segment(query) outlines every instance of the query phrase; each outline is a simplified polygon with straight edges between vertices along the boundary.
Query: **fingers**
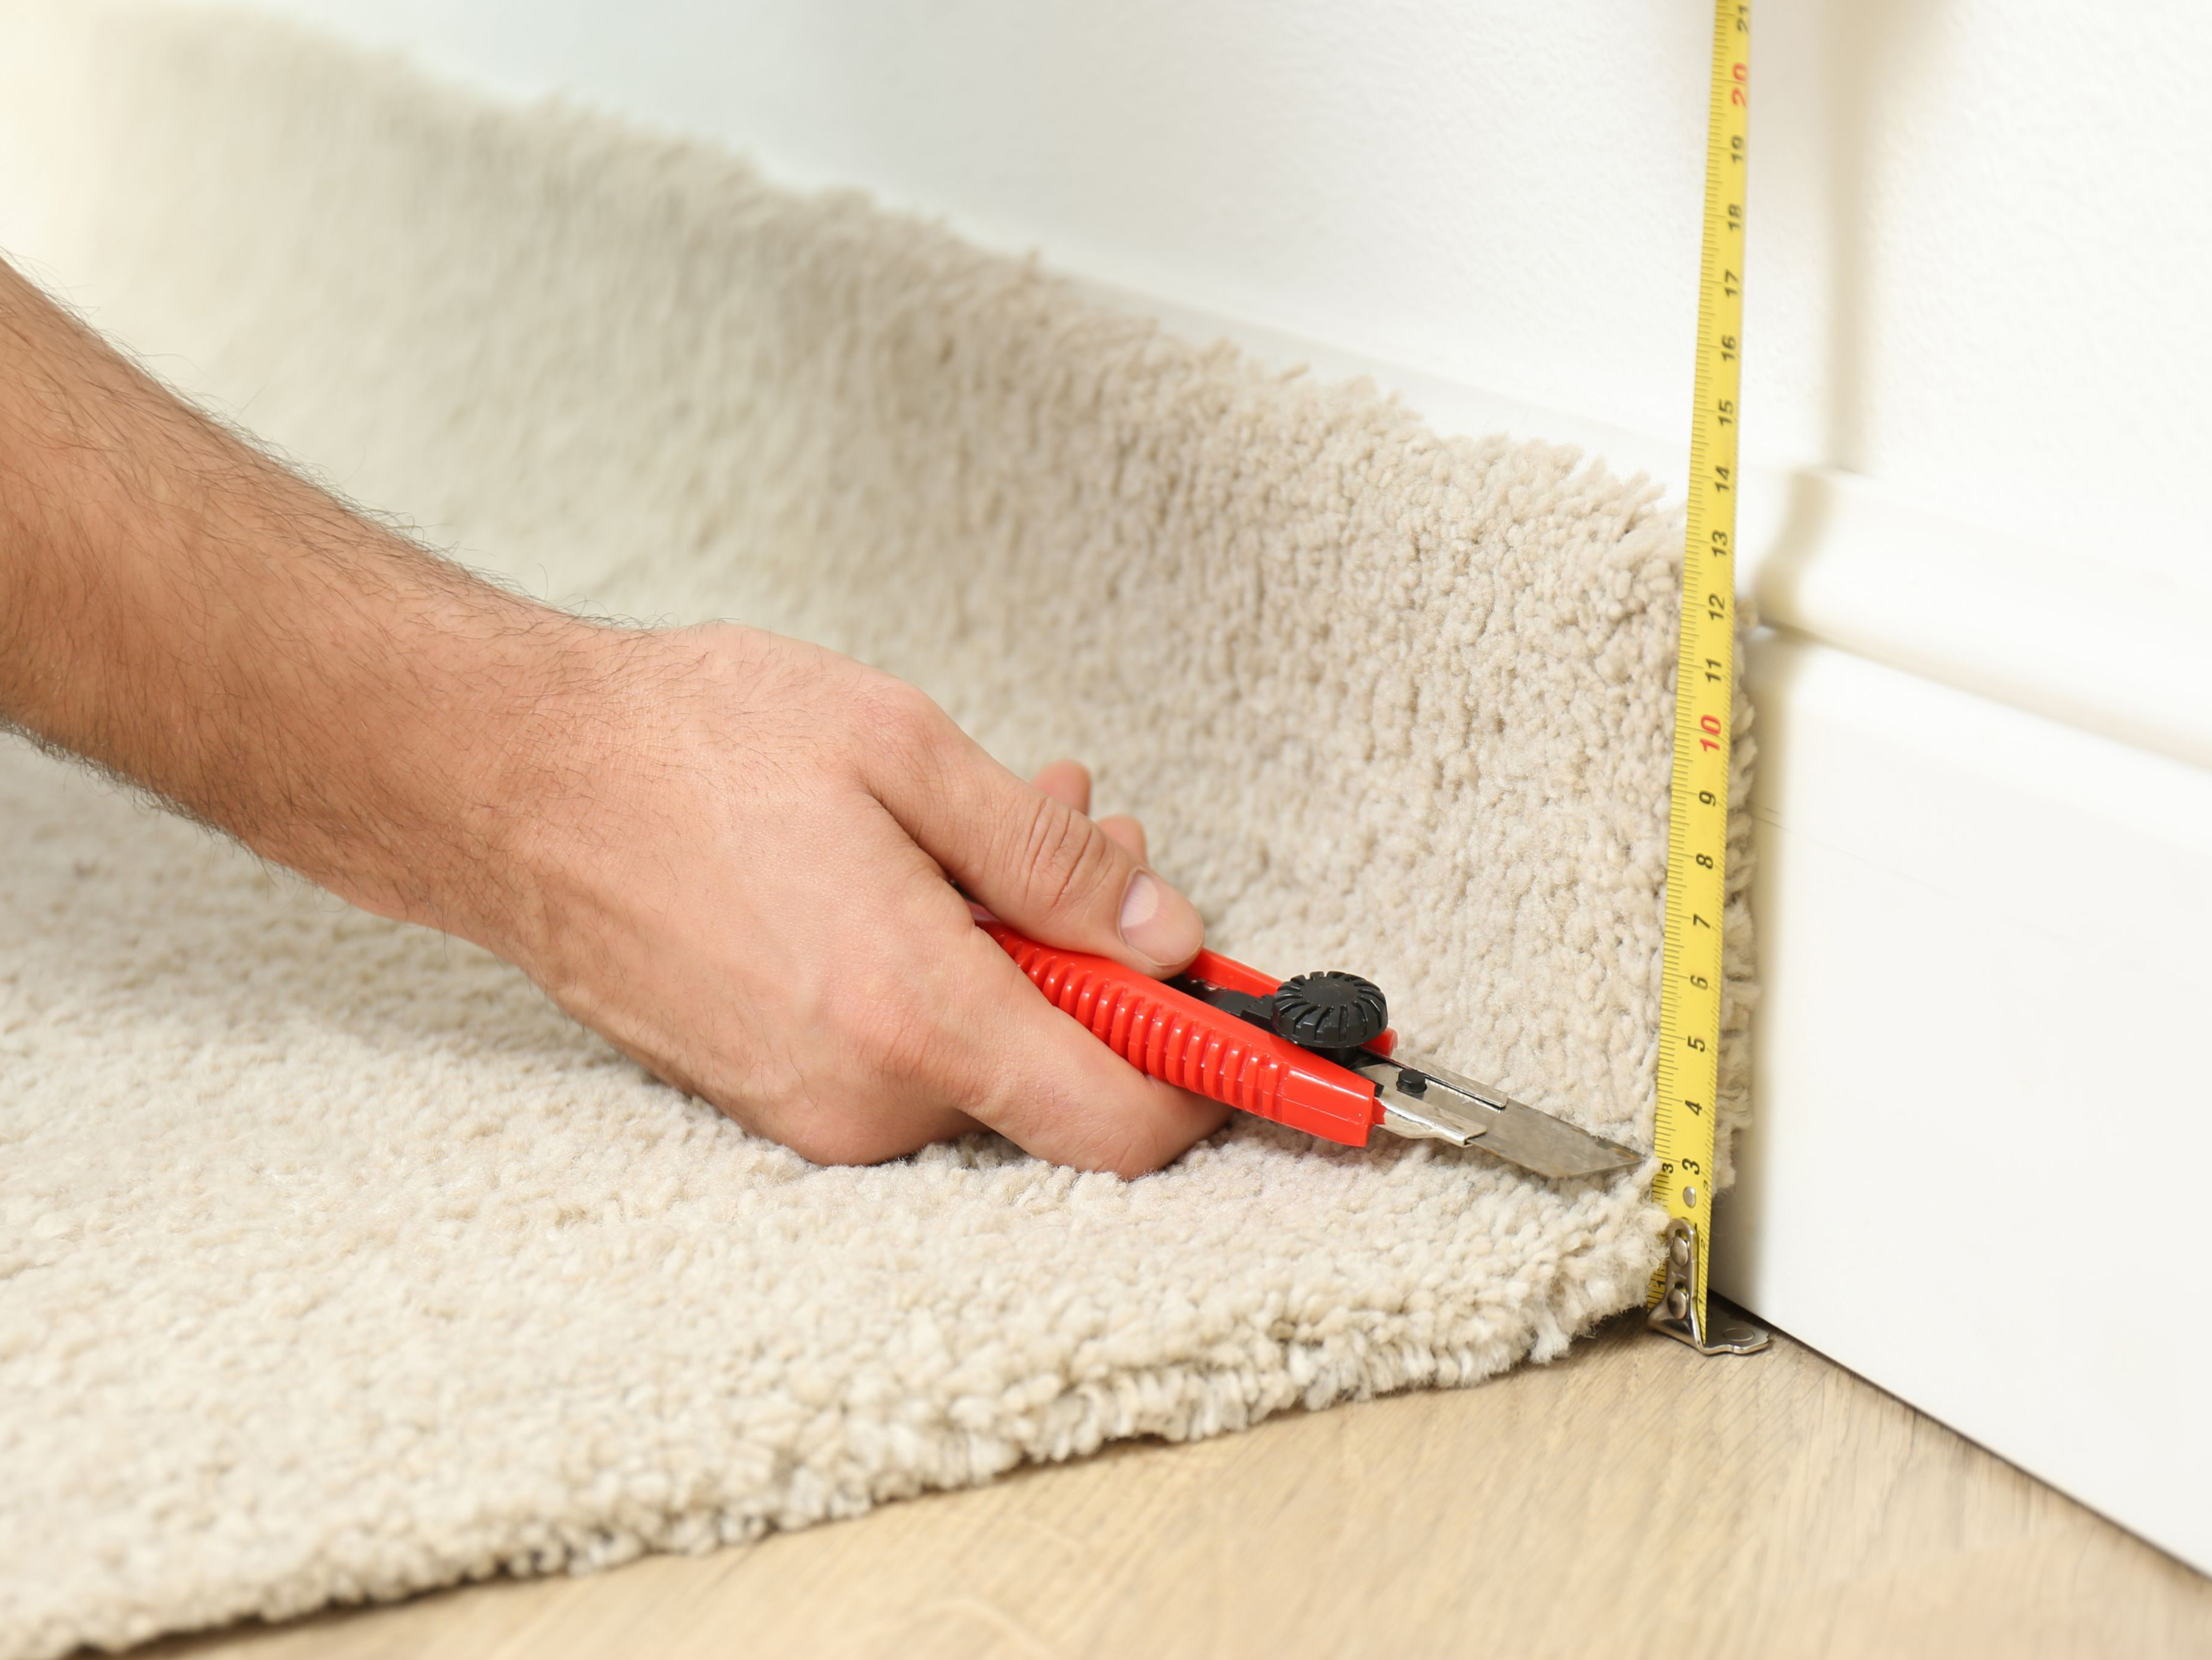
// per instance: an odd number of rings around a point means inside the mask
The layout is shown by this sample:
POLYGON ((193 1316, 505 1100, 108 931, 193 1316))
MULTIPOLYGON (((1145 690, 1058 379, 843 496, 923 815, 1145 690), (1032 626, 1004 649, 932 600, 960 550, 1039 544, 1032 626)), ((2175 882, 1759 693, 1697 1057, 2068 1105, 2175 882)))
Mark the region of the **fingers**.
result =
POLYGON ((1188 963, 1203 943, 1203 924, 1189 902, 1148 869, 1126 843, 1108 834, 1069 802, 1079 794, 1087 800, 1088 779, 1071 766, 1047 769, 1058 795, 1025 783, 994 761, 933 706, 908 706, 906 731, 885 746, 869 784, 910 836, 971 896, 1013 927, 1053 945, 1106 955, 1156 976, 1175 973, 1188 963))
POLYGON ((1148 1079, 1048 1002, 973 919, 950 878, 1017 928, 1062 946, 1097 952, 1150 974, 1173 972, 1195 952, 1203 933, 1190 905, 1146 870, 1143 834, 1127 819, 1091 823, 1090 776, 1073 762, 1049 767, 1033 787, 997 765, 919 692, 844 659, 750 630, 722 629, 641 639, 608 705, 607 738, 575 752, 617 786, 584 802, 588 827, 553 840, 539 877, 548 915, 526 966, 556 1000, 659 1074, 817 1162, 873 1162, 986 1123, 1042 1158, 1130 1176, 1159 1166, 1221 1122, 1227 1110, 1148 1079))
MULTIPOLYGON (((1053 763, 1030 786, 997 763, 931 707, 870 784, 913 841, 970 894, 1012 927, 1051 943, 1108 955, 1152 974, 1172 973, 1188 961, 1203 941, 1202 926, 1189 903, 1145 867, 1146 845, 1140 826, 1127 816, 1092 824, 1089 772, 1073 760, 1053 763)), ((946 1104, 1007 1136, 1035 1156, 1077 1167, 1133 1176, 1164 1164, 1224 1122, 1230 1109, 1146 1076, 1046 1000, 989 937, 971 928, 939 964, 956 964, 961 1012, 942 1034, 940 1078, 946 1104)))
POLYGON ((979 1018, 992 1037, 975 1059, 975 1088, 963 1104, 972 1116, 1039 1158, 1085 1170, 1110 1171, 1127 1178, 1158 1168, 1221 1125, 1231 1109, 1152 1079, 1127 1063, 1074 1020, 1045 1000, 998 946, 979 931, 972 931, 979 950, 975 979, 984 994, 979 1018))
MULTIPOLYGON (((1080 813, 1090 813, 1092 781, 1088 771, 1080 763, 1067 758, 1051 763, 1035 775, 1032 787, 1080 813)), ((1113 815, 1097 820, 1100 830, 1127 849, 1140 863, 1148 863, 1147 841, 1139 822, 1129 815, 1113 815)))
POLYGON ((1149 863, 1146 837, 1140 824, 1133 818, 1127 815, 1112 815, 1097 821, 1101 830, 1124 847, 1139 863, 1149 863))
POLYGON ((1052 762, 1037 773, 1032 781, 1034 787, 1078 812, 1086 814, 1090 812, 1092 781, 1088 770, 1081 763, 1068 758, 1052 762))

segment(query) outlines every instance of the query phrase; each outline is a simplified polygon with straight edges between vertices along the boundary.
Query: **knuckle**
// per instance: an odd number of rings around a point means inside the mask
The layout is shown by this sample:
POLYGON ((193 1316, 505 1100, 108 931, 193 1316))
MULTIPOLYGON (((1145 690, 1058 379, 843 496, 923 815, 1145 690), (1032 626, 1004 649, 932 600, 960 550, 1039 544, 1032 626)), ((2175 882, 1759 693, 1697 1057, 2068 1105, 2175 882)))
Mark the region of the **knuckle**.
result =
POLYGON ((864 677, 852 696, 856 731, 862 740, 898 761, 909 764, 934 757, 943 742, 951 721, 926 693, 891 676, 871 673, 864 677))
POLYGON ((1056 913, 1082 907, 1095 899, 1109 885, 1119 864, 1111 844, 1086 818, 1048 797, 1038 795, 1013 827, 1018 841, 1017 857, 1030 903, 1043 911, 1056 913))

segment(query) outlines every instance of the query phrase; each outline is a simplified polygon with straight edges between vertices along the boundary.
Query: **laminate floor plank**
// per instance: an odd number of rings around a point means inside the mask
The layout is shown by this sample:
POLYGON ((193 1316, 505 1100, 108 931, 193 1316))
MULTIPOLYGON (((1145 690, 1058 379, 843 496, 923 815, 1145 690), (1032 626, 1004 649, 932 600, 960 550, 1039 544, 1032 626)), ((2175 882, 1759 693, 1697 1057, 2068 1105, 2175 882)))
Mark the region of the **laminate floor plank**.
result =
POLYGON ((653 1557, 596 1576, 489 1584, 273 1628, 251 1627, 155 1645, 145 1660, 557 1660, 799 1653, 828 1660, 1087 1660, 1136 1654, 1176 1660, 1389 1655, 1859 1657, 2212 1657, 2212 1583, 1787 1338, 1759 1358, 1703 1359, 1623 1320, 1550 1366, 1528 1368, 1467 1391, 1419 1394, 1273 1421, 1249 1432, 1187 1446, 1125 1445, 1076 1465, 1027 1470, 982 1489, 887 1505, 865 1517, 700 1558, 653 1557))

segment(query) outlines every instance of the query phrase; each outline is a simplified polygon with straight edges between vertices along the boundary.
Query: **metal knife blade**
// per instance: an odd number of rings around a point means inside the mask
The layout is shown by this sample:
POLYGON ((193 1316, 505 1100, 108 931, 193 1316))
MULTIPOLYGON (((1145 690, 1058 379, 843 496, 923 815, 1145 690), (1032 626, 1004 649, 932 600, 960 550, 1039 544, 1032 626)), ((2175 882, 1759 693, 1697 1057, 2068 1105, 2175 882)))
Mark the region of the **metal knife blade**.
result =
POLYGON ((1429 1061, 1401 1053, 1389 1058, 1362 1053, 1346 1063, 1376 1084, 1386 1112, 1381 1128, 1406 1138, 1440 1140, 1458 1146, 1474 1146, 1543 1177, 1556 1178, 1594 1176, 1641 1164, 1644 1155, 1585 1131, 1429 1061))

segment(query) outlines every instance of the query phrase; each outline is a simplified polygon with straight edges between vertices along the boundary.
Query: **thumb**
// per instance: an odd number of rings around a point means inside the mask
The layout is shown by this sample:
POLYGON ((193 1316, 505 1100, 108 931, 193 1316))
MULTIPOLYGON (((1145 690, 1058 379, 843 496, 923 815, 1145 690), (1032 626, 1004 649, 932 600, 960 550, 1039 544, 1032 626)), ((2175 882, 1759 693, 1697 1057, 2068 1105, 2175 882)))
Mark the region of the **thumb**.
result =
POLYGON ((878 798, 908 832, 969 894, 1011 927, 1048 944, 1106 956, 1155 976, 1172 975, 1188 964, 1203 944, 1203 926, 1194 906, 1085 814, 1035 788, 993 759, 945 716, 920 765, 908 749, 905 764, 871 781, 878 798))

